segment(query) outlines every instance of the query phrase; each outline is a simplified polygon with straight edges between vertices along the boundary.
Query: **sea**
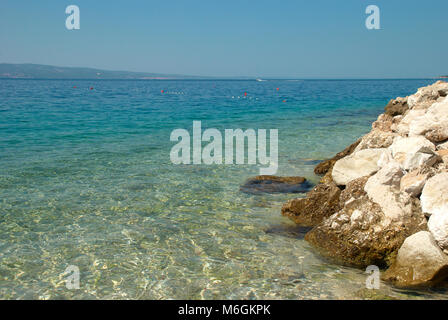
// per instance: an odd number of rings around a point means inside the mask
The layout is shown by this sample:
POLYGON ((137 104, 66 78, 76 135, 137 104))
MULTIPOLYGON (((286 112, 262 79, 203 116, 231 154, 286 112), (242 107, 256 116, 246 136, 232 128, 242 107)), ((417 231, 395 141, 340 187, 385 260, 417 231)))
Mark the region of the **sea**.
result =
POLYGON ((301 193, 244 193, 240 188, 246 180, 259 174, 261 164, 173 164, 169 155, 175 143, 169 137, 175 129, 192 130, 193 121, 201 121, 202 129, 213 128, 223 132, 227 129, 278 129, 278 176, 303 176, 314 185, 320 179, 312 172, 316 164, 340 151, 367 132, 390 99, 414 93, 418 88, 433 83, 435 79, 378 80, 58 80, 0 79, 0 299, 367 299, 419 299, 448 298, 448 292, 443 290, 400 290, 381 281, 379 289, 371 290, 365 286, 369 275, 365 270, 338 265, 318 255, 303 237, 307 231, 281 215, 281 206, 286 200, 305 196, 301 193))

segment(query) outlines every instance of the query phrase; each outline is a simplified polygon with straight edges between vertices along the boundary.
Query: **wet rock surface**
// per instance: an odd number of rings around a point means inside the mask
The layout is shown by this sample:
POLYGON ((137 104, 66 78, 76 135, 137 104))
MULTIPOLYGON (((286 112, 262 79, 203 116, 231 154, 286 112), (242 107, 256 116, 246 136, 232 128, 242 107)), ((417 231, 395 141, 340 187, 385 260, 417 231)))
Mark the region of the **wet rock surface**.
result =
POLYGON ((281 211, 283 215, 291 219, 299 225, 308 227, 313 226, 321 222, 325 219, 339 210, 339 198, 341 191, 334 182, 327 184, 320 184, 315 187, 307 194, 306 198, 297 199, 293 199, 284 204, 281 211))
POLYGON ((304 193, 310 190, 314 186, 303 177, 283 177, 277 176, 261 175, 249 179, 239 188, 242 192, 250 194, 269 193, 304 193))

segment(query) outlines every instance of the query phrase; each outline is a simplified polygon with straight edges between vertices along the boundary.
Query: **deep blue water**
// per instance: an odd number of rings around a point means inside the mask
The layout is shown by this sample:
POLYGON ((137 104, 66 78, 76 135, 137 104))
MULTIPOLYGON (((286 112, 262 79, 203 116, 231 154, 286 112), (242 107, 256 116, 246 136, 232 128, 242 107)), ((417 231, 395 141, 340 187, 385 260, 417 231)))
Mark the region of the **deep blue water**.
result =
MULTIPOLYGON (((365 80, 247 81, 136 81, 50 80, 0 80, 0 298, 71 298, 156 299, 160 298, 193 299, 256 298, 260 299, 353 298, 366 282, 363 271, 333 265, 316 256, 292 223, 279 215, 282 202, 299 195, 252 195, 241 193, 238 187, 248 178, 258 174, 259 166, 252 165, 173 165, 170 161, 171 131, 178 128, 191 129, 194 120, 201 120, 203 129, 279 129, 279 175, 303 176, 313 182, 318 181, 312 170, 317 161, 331 156, 370 130, 370 125, 382 111, 389 99, 410 94, 435 80, 365 80), (68 264, 80 267, 80 290, 67 290, 63 273, 68 264)), ((383 284, 384 293, 401 297, 408 296, 383 284)))

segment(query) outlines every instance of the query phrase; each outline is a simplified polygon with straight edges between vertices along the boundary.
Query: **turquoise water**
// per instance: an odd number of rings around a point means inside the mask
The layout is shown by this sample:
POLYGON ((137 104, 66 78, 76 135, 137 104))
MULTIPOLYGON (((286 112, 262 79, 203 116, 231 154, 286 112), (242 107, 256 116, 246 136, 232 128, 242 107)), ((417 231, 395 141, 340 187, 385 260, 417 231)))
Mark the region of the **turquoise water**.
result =
MULTIPOLYGON (((267 194, 250 195, 240 192, 239 187, 246 179, 259 173, 259 167, 252 165, 173 165, 170 161, 170 132, 178 127, 191 130, 193 120, 201 120, 203 128, 232 129, 279 129, 279 174, 304 176, 315 183, 319 179, 313 174, 314 162, 331 156, 370 130, 370 125, 382 111, 389 99, 410 94, 434 80, 319 81, 102 81, 0 80, 0 298, 7 299, 305 299, 329 298, 333 299, 360 298, 366 277, 363 271, 334 265, 318 257, 303 239, 304 232, 279 214, 282 202, 299 195, 267 194), (80 269, 80 289, 66 289, 64 271, 71 264, 80 269)), ((400 298, 447 297, 443 292, 401 292, 382 283, 380 293, 400 298)))

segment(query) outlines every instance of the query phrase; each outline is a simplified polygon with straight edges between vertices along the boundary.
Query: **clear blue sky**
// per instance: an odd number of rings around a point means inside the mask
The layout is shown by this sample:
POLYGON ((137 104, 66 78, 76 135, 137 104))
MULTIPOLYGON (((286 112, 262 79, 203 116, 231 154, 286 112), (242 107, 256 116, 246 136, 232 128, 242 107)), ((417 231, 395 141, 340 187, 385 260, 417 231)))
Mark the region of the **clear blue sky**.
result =
POLYGON ((197 75, 317 78, 337 78, 430 77, 448 73, 448 0, 325 0, 268 0, 237 1, 231 0, 130 0, 126 1, 84 0, 42 0, 36 1, 0 0, 0 62, 49 64, 63 66, 82 66, 106 69, 197 75), (65 7, 71 4, 79 5, 81 13, 81 30, 68 31, 65 27, 65 7), (368 4, 375 4, 381 8, 381 30, 367 30, 365 26, 365 10, 368 4))

